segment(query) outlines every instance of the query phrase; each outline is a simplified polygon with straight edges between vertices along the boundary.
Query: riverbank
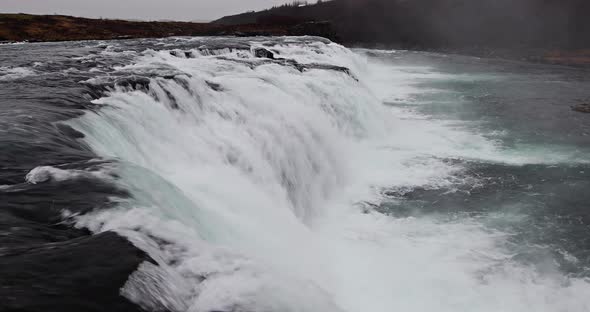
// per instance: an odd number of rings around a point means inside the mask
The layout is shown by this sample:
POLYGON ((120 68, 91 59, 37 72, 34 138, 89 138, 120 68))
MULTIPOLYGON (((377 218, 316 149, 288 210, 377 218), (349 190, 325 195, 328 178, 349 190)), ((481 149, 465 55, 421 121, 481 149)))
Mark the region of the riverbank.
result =
POLYGON ((145 38, 155 38, 175 36, 220 36, 227 35, 250 36, 258 36, 262 35, 275 36, 296 34, 296 30, 291 27, 268 25, 234 25, 230 26, 207 23, 179 22, 163 22, 155 21, 151 22, 103 19, 93 19, 59 15, 4 14, 0 14, 0 42, 8 43, 13 42, 43 42, 89 40, 103 40, 145 38))

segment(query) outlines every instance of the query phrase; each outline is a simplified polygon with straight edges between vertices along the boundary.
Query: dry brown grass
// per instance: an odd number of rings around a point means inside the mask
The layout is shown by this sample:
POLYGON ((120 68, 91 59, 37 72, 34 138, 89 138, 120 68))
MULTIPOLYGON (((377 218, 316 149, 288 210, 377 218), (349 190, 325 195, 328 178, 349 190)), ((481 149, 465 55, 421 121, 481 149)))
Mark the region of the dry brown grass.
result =
POLYGON ((280 35, 289 34, 287 29, 275 26, 247 25, 227 26, 204 23, 176 22, 140 22, 120 20, 110 20, 79 18, 67 16, 52 15, 0 14, 0 40, 15 41, 57 41, 128 38, 142 38, 176 36, 200 36, 241 33, 252 35, 280 35))

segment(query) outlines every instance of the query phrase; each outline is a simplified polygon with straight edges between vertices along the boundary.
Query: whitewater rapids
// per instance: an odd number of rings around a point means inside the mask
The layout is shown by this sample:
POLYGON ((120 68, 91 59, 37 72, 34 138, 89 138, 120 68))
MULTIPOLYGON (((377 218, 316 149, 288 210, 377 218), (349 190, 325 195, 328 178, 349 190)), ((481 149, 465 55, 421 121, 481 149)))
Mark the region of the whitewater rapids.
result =
MULTIPOLYGON (((562 274, 549 260, 543 268, 515 260, 505 243, 512 234, 488 228, 474 217, 447 221, 434 216, 396 217, 376 210, 387 189, 439 189, 459 183, 479 183, 476 177, 465 176, 462 164, 447 159, 458 159, 523 165, 583 161, 568 154, 546 157, 541 151, 524 153, 505 150, 497 141, 458 122, 433 119, 413 110, 383 103, 411 101, 418 90, 413 83, 426 79, 465 79, 435 72, 427 67, 407 67, 369 58, 364 51, 352 51, 337 44, 316 38, 288 38, 279 40, 247 39, 248 49, 198 47, 196 43, 182 51, 163 49, 138 52, 107 49, 102 53, 130 61, 113 69, 118 76, 148 79, 140 88, 116 84, 94 103, 98 108, 68 123, 86 136, 83 140, 98 156, 114 161, 102 170, 131 195, 131 199, 116 199, 118 207, 76 217, 77 225, 98 232, 113 230, 128 238, 152 257, 158 264, 144 263, 121 290, 123 295, 149 310, 206 312, 221 311, 275 312, 512 311, 590 311, 590 281, 562 274), (270 49, 279 60, 258 59, 254 52, 257 48, 270 49)), ((37 182, 57 173, 64 180, 68 173, 54 168, 38 168, 26 178, 37 182)), ((99 85, 110 82, 111 75, 104 74, 84 83, 99 85)), ((187 47, 201 39, 176 39, 185 41, 187 47)))

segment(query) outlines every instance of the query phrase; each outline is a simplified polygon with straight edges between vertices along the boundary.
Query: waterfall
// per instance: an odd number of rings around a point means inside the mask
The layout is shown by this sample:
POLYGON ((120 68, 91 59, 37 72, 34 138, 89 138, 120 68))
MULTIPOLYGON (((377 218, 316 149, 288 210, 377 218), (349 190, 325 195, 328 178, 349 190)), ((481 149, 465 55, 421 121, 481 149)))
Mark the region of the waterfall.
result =
MULTIPOLYGON (((155 259, 153 263, 145 263, 129 280, 121 293, 150 310, 190 311, 307 312, 347 311, 355 312, 499 310, 522 311, 527 307, 542 307, 543 300, 552 297, 556 305, 574 301, 575 293, 588 287, 582 280, 573 280, 563 288, 560 280, 538 275, 529 268, 512 263, 508 252, 498 245, 509 234, 489 231, 476 221, 444 222, 431 218, 396 218, 373 211, 384 187, 447 187, 463 177, 461 165, 441 159, 448 157, 505 159, 496 142, 456 124, 431 119, 406 110, 387 106, 382 103, 401 98, 409 101, 416 88, 411 82, 438 75, 427 68, 402 68, 384 63, 370 64, 365 56, 323 39, 305 37, 244 41, 226 45, 211 38, 210 46, 189 45, 182 49, 146 50, 135 54, 130 63, 85 82, 106 91, 93 102, 98 108, 69 123, 72 127, 85 134, 84 142, 96 153, 111 162, 115 183, 129 192, 130 198, 114 198, 118 207, 77 217, 77 223, 96 232, 113 230, 125 236, 155 259)), ((49 169, 37 170, 50 175, 49 169)))

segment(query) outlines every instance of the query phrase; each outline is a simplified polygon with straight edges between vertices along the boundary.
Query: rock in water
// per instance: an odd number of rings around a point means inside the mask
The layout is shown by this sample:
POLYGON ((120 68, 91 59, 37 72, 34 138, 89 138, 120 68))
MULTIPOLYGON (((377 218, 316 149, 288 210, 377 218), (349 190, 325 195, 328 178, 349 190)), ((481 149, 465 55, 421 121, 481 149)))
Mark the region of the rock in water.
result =
POLYGON ((82 133, 76 130, 70 126, 65 124, 56 124, 56 128, 60 131, 59 132, 70 138, 75 139, 81 139, 85 137, 86 136, 82 133))
POLYGON ((581 104, 573 106, 572 109, 575 111, 585 113, 590 113, 590 103, 586 103, 588 104, 581 104))
POLYGON ((109 311, 134 312, 143 310, 120 295, 120 291, 129 277, 143 261, 152 261, 147 255, 124 238, 113 232, 106 232, 94 236, 82 237, 60 242, 39 244, 32 246, 16 247, 0 250, 0 299, 0 311, 35 311, 44 312, 57 311, 61 312, 74 311, 96 312, 109 311))
POLYGON ((255 48, 254 51, 254 55, 259 58, 262 58, 275 59, 274 53, 266 49, 262 48, 255 48))

